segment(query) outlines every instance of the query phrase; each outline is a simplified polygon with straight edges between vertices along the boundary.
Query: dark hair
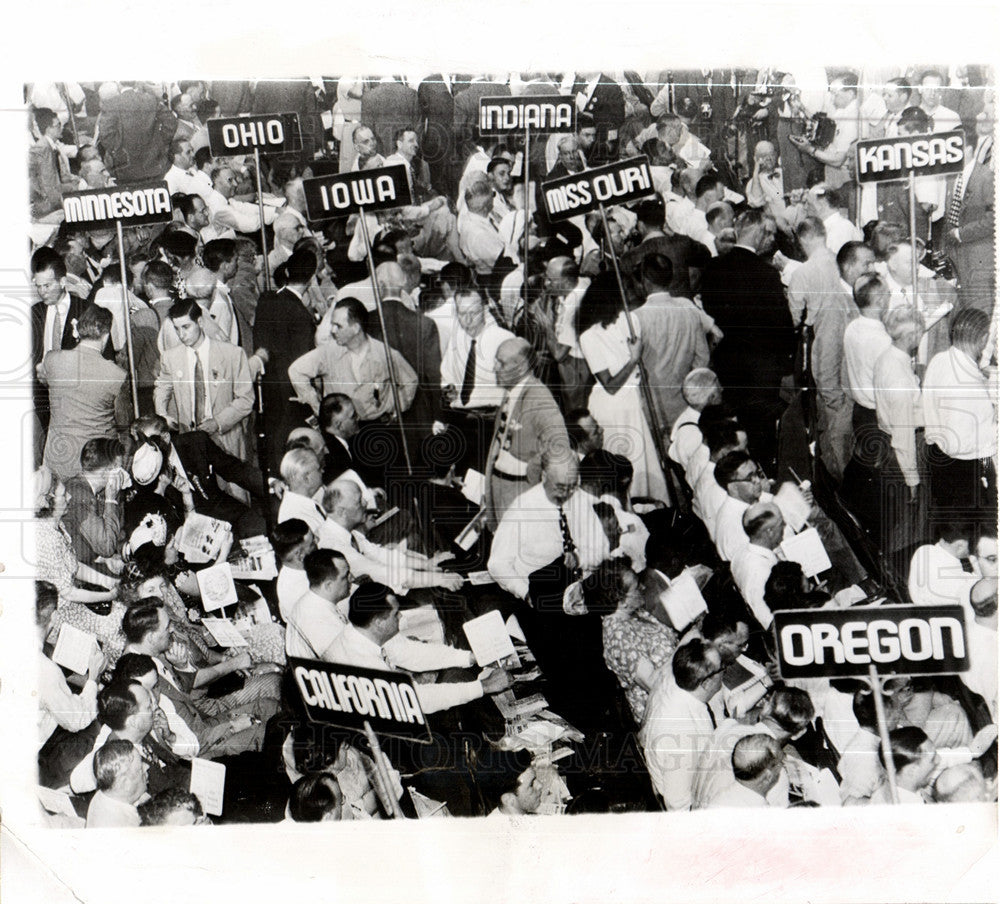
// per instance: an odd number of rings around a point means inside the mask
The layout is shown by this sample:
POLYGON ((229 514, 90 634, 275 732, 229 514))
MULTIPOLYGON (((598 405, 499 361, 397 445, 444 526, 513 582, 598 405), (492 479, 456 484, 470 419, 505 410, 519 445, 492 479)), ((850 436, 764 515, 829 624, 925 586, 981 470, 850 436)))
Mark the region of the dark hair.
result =
POLYGON ((285 263, 287 278, 287 282, 299 285, 307 283, 317 272, 319 260, 314 250, 308 247, 295 249, 285 263))
POLYGON ((125 449, 118 439, 99 437, 88 440, 84 445, 80 454, 80 460, 81 470, 85 472, 92 472, 112 465, 119 458, 125 455, 125 449))
POLYGON ((354 297, 348 296, 337 301, 335 305, 335 310, 344 309, 351 323, 361 326, 363 330, 367 333, 368 314, 367 310, 360 300, 354 297))
POLYGON ((358 587, 350 597, 348 619, 355 627, 365 628, 378 618, 383 617, 392 611, 392 606, 388 598, 392 594, 392 590, 385 585, 374 581, 370 581, 358 587))
POLYGON ((861 278, 854 288, 854 297, 859 309, 865 310, 873 306, 877 297, 888 293, 888 286, 878 275, 861 278))
POLYGON ((806 607, 802 588, 803 570, 799 563, 791 561, 779 561, 773 565, 764 589, 764 601, 772 612, 806 607))
POLYGON ((634 477, 634 467, 629 459, 622 455, 603 449, 598 449, 587 454, 579 464, 580 482, 595 486, 599 491, 597 495, 608 493, 618 496, 628 487, 634 477))
POLYGON ((173 271, 167 263, 161 260, 153 260, 148 263, 143 271, 143 282, 147 285, 152 285, 161 290, 171 290, 174 282, 174 276, 173 271))
POLYGON ((944 521, 935 523, 933 533, 935 540, 949 543, 953 543, 962 539, 971 540, 973 529, 971 524, 966 522, 956 522, 944 521))
POLYGON ((187 317, 195 321, 200 321, 203 311, 197 300, 193 298, 181 298, 174 302, 169 309, 168 315, 171 320, 187 317))
POLYGON ((154 826, 163 825, 170 814, 181 809, 189 809, 195 817, 202 817, 204 813, 200 802, 196 795, 189 791, 179 788, 170 788, 160 792, 149 800, 137 807, 142 826, 154 826))
POLYGON ((182 259, 194 258, 196 252, 198 239, 188 232, 181 230, 173 230, 164 235, 161 244, 165 252, 170 256, 182 259))
POLYGON ((951 326, 950 337, 952 345, 961 344, 974 345, 988 335, 990 323, 989 315, 983 310, 972 307, 965 307, 956 314, 951 326))
POLYGON ((739 433, 741 428, 730 420, 713 421, 707 424, 702 424, 699 418, 699 427, 702 433, 703 440, 709 451, 710 455, 714 455, 725 448, 731 448, 734 452, 739 444, 739 433))
POLYGON ((199 148, 195 153, 194 158, 194 164, 197 170, 202 170, 206 164, 212 159, 211 149, 207 146, 199 148))
POLYGON ((140 643, 148 634, 159 626, 160 611, 165 609, 162 600, 156 597, 148 597, 140 600, 126 611, 122 621, 122 631, 129 643, 140 643))
POLYGON ((919 133, 925 133, 930 131, 930 118, 923 109, 918 106, 911 106, 904 109, 899 115, 897 123, 897 127, 900 131, 904 128, 914 128, 919 133))
POLYGON ((738 450, 723 455, 716 464, 714 474, 715 480, 722 488, 727 490, 730 483, 734 481, 739 470, 748 463, 753 462, 750 456, 746 451, 738 450))
POLYGON ((40 619, 42 614, 58 607, 58 591, 56 587, 49 582, 41 580, 35 580, 36 614, 36 622, 41 623, 40 619))
POLYGON ((777 686, 770 691, 767 698, 766 707, 770 718, 777 723, 782 730, 790 734, 795 734, 808 726, 815 716, 815 707, 808 692, 799 688, 787 686, 777 686))
POLYGON ((665 224, 665 205, 661 197, 657 196, 656 198, 649 199, 641 201, 634 209, 639 222, 645 225, 659 228, 665 224))
POLYGON ((459 262, 449 262, 443 267, 439 273, 439 280, 442 284, 446 282, 455 287, 456 290, 470 288, 475 285, 475 279, 473 271, 466 265, 459 262))
POLYGON ((872 250, 864 242, 856 241, 848 241, 842 245, 836 256, 836 260, 841 276, 851 266, 855 263, 862 249, 872 250))
POLYGON ((270 543, 280 563, 290 552, 304 541, 310 532, 310 528, 306 522, 297 518, 284 520, 276 525, 270 536, 270 543))
POLYGON ((62 256, 52 248, 42 246, 33 253, 31 260, 31 271, 32 275, 51 270, 56 279, 63 279, 67 273, 65 263, 62 256))
POLYGON ((150 673, 156 671, 156 664, 150 655, 126 652, 122 654, 117 661, 112 678, 112 683, 128 683, 133 682, 150 673))
MULTIPOLYGON (((877 728, 877 720, 874 694, 869 688, 864 688, 855 692, 852 705, 853 712, 860 726, 874 732, 877 728)), ((882 698, 885 708, 891 702, 891 698, 883 693, 882 698)))
POLYGON ((642 260, 640 266, 640 274, 642 279, 661 289, 667 289, 673 281, 673 264, 668 256, 658 253, 653 253, 645 256, 642 260))
MULTIPOLYGON (((930 739, 924 730, 916 726, 908 725, 892 729, 889 733, 889 742, 894 770, 898 772, 920 759, 919 747, 930 739)), ((878 752, 879 760, 883 767, 887 768, 883 751, 880 744, 878 752)))
POLYGON ((321 402, 318 417, 318 423, 321 431, 325 431, 329 429, 331 425, 333 417, 343 413, 348 404, 353 405, 351 398, 345 394, 341 393, 331 393, 324 396, 321 402))
POLYGON ((57 118, 57 114, 51 109, 43 107, 35 108, 34 115, 35 121, 38 128, 41 133, 46 132, 57 118))
POLYGON ((124 729, 128 718, 139 711, 139 704, 132 689, 132 683, 125 681, 113 681, 99 693, 97 701, 98 717, 100 721, 114 731, 120 731, 124 729))
POLYGON ((346 559, 343 554, 335 550, 323 548, 314 550, 304 557, 303 564, 310 587, 316 587, 328 580, 335 579, 346 565, 346 559))
POLYGON ((205 267, 214 273, 218 271, 224 263, 232 262, 236 256, 236 245, 233 239, 215 239, 207 243, 202 252, 202 261, 205 267))
POLYGON ((335 776, 329 772, 321 771, 302 776, 292 788, 289 803, 289 814, 295 822, 320 822, 329 811, 343 804, 343 795, 335 776), (334 785, 339 790, 333 791, 334 785))
POLYGON ((97 304, 92 304, 81 314, 77 327, 79 339, 96 340, 110 333, 112 326, 113 319, 111 311, 97 304))
POLYGON ((700 630, 704 641, 713 642, 724 635, 737 633, 739 624, 741 623, 749 625, 746 617, 730 609, 720 608, 715 610, 710 610, 704 617, 700 630))
POLYGON ((606 270, 594 277, 582 299, 576 317, 576 335, 581 336, 592 326, 597 324, 606 327, 614 323, 622 310, 621 299, 614 274, 606 270))
POLYGON ((713 172, 701 176, 696 184, 695 193, 696 199, 699 199, 710 192, 715 190, 721 181, 718 175, 713 172))
POLYGON ((678 647, 674 654, 671 667, 677 686, 684 690, 693 691, 715 671, 709 661, 709 653, 715 649, 710 643, 699 638, 693 638, 682 646, 678 647))

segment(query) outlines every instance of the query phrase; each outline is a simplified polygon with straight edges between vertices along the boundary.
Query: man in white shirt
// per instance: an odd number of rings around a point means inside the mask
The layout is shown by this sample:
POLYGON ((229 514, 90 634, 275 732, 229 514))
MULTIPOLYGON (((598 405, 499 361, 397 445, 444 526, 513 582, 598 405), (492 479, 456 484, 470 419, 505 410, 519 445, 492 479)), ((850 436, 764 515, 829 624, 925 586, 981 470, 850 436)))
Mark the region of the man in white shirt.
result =
POLYGON ((564 411, 586 407, 593 380, 580 348, 575 328, 576 315, 580 304, 590 284, 590 279, 580 276, 578 267, 570 257, 555 257, 546 264, 544 279, 545 293, 551 304, 551 317, 539 317, 540 311, 535 315, 544 334, 550 352, 558 367, 561 394, 564 411))
POLYGON ((930 605, 961 604, 968 610, 969 596, 972 587, 978 579, 976 575, 963 570, 961 559, 968 557, 970 550, 970 529, 968 524, 943 522, 938 522, 934 524, 936 544, 921 546, 915 551, 911 560, 908 583, 910 598, 913 603, 930 605))
POLYGON ((94 771, 97 781, 97 792, 91 800, 87 813, 86 828, 130 828, 140 826, 140 821, 136 805, 148 796, 145 767, 138 751, 130 740, 117 739, 109 741, 94 754, 94 771))
MULTIPOLYGON (((924 731, 916 726, 908 725, 892 730, 889 734, 889 742, 895 774, 898 800, 900 804, 923 804, 927 802, 921 792, 927 790, 930 779, 940 767, 940 756, 924 731)), ((888 783, 884 781, 871 796, 869 803, 873 805, 889 805, 893 803, 888 783)), ((880 747, 878 757, 882 768, 887 767, 884 752, 880 747)))
POLYGON ((769 629, 774 617, 764 598, 765 585, 778 558, 775 551, 780 545, 784 536, 785 524, 780 511, 773 503, 759 503, 749 507, 743 514, 742 524, 749 541, 732 559, 731 566, 733 578, 750 610, 763 629, 769 629))
POLYGON ((576 457, 565 450, 550 449, 543 452, 541 458, 542 479, 540 483, 520 495, 505 512, 494 537, 488 564, 489 572, 501 587, 521 599, 528 597, 530 575, 563 555, 569 567, 585 573, 596 569, 609 555, 608 539, 593 507, 597 500, 579 488, 579 467, 576 457))
POLYGON ((327 659, 327 651, 346 625, 346 601, 350 591, 351 572, 346 560, 339 552, 327 549, 317 549, 305 556, 304 567, 310 589, 289 609, 286 621, 285 647, 287 656, 311 659, 327 659))
POLYGON ((497 351, 502 343, 514 337, 512 333, 498 325, 486 307, 480 292, 473 288, 457 291, 455 298, 457 329, 453 330, 441 362, 441 385, 445 397, 453 408, 462 410, 466 409, 497 408, 503 400, 504 389, 497 384, 495 371, 497 351))
POLYGON ((847 241, 863 241, 863 232, 842 214, 842 192, 820 182, 809 190, 807 195, 810 212, 822 221, 826 234, 826 245, 835 256, 847 241))
POLYGON ((189 172, 194 159, 194 153, 189 139, 178 137, 171 142, 172 163, 164 177, 171 195, 178 193, 198 195, 207 205, 211 189, 206 186, 202 180, 197 179, 189 172))
POLYGON ((305 448, 295 448, 284 454, 280 466, 280 475, 287 487, 282 497, 277 518, 278 524, 293 519, 301 519, 317 537, 326 514, 324 510, 314 498, 322 488, 322 468, 318 457, 312 450, 305 448))
POLYGON ((671 428, 668 456, 687 470, 690 464, 692 457, 702 444, 702 434, 697 424, 702 410, 710 404, 720 404, 722 400, 722 390, 717 375, 707 367, 694 368, 684 379, 681 388, 683 398, 688 406, 678 415, 671 428))
POLYGON ((920 106, 931 120, 931 132, 935 133, 956 130, 962 127, 959 114, 955 111, 941 105, 943 94, 944 78, 941 73, 935 70, 927 70, 921 74, 919 84, 920 106))
POLYGON ((873 383, 874 366, 878 356, 890 346, 892 341, 885 329, 882 319, 888 305, 889 293, 885 282, 875 275, 867 275, 854 285, 853 295, 861 316, 854 319, 846 326, 844 337, 845 386, 854 402, 853 425, 856 442, 863 430, 871 428, 876 422, 873 383))
MULTIPOLYGON (((387 586, 373 581, 362 585, 351 596, 348 611, 349 623, 329 649, 329 661, 342 664, 387 671, 396 668, 394 657, 386 651, 385 645, 399 633, 399 602, 387 586)), ((501 669, 494 669, 481 679, 467 682, 415 683, 414 687, 423 712, 428 714, 464 704, 488 694, 498 693, 511 685, 510 677, 501 669)))
POLYGON ((978 309, 967 307, 955 316, 951 329, 951 348, 937 354, 930 362, 924 375, 923 396, 925 439, 927 443, 932 515, 964 510, 968 518, 978 524, 995 527, 997 520, 997 498, 996 465, 998 429, 995 388, 978 365, 989 340, 990 316, 978 309))
POLYGON ((766 476, 755 461, 745 452, 736 451, 725 455, 716 463, 714 477, 719 486, 726 491, 727 497, 718 509, 715 527, 715 543, 719 556, 729 563, 750 542, 743 527, 743 516, 749 507, 757 503, 770 484, 766 476))
POLYGON ((276 584, 279 612, 283 621, 287 622, 292 606, 309 590, 309 583, 304 567, 304 558, 316 548, 315 534, 301 518, 291 518, 279 522, 271 533, 270 539, 279 567, 276 584))
MULTIPOLYGON (((830 101, 832 108, 831 117, 836 123, 835 133, 829 145, 821 149, 800 136, 790 136, 791 143, 824 165, 824 181, 829 188, 837 189, 851 181, 850 165, 853 147, 858 138, 858 79, 856 75, 849 73, 832 80, 829 86, 830 101)), ((853 192, 848 201, 853 207, 853 192)))
MULTIPOLYGON (((212 190, 205 199, 211 216, 211 226, 220 232, 227 229, 231 229, 238 233, 254 233, 260 230, 261 224, 259 205, 234 199, 237 186, 236 174, 230 166, 221 166, 212 171, 212 190)), ((264 211, 264 223, 268 225, 274 222, 278 214, 277 208, 265 204, 264 211)))
MULTIPOLYGON (((902 305, 911 305, 921 313, 926 336, 922 337, 917 350, 917 363, 922 367, 936 354, 948 346, 948 333, 947 322, 943 319, 951 311, 957 294, 954 288, 942 279, 920 274, 929 272, 918 264, 918 284, 914 292, 912 270, 913 254, 910 242, 904 241, 888 245, 883 278, 889 288, 890 294, 887 311, 891 311, 902 305)), ((918 256, 922 246, 918 243, 918 256)))
POLYGON ((721 655, 714 646, 696 638, 678 648, 670 662, 659 669, 654 678, 639 736, 654 789, 663 801, 668 811, 690 809, 692 802, 693 786, 698 773, 698 763, 710 741, 716 723, 707 702, 721 690, 723 668, 721 655))
POLYGON ((970 667, 969 671, 961 674, 961 678, 969 689, 983 698, 995 723, 997 719, 997 707, 998 687, 997 676, 998 654, 997 577, 986 577, 977 582, 971 589, 970 602, 973 617, 966 625, 966 636, 970 667))
POLYGON ((735 782, 710 802, 710 808, 743 807, 770 807, 767 795, 778 784, 784 773, 784 752, 775 739, 763 734, 754 734, 737 740, 730 761, 735 782))
POLYGON ((505 243, 491 217, 494 204, 493 192, 486 177, 484 176, 464 190, 465 209, 458 217, 459 246, 469 264, 481 275, 488 275, 492 272, 498 260, 504 252, 505 243))

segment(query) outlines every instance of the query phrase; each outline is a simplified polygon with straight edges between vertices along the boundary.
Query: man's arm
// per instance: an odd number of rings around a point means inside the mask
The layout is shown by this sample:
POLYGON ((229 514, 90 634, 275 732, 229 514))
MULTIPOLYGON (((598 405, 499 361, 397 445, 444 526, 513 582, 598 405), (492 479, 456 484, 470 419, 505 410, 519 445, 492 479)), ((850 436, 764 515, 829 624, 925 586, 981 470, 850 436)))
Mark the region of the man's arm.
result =
POLYGON ((185 442, 187 438, 198 438, 199 451, 214 473, 226 480, 246 490, 254 497, 260 500, 266 500, 266 494, 262 473, 259 468, 232 455, 210 439, 203 431, 194 431, 175 438, 175 445, 185 442))
POLYGON ((314 413, 318 414, 320 398, 312 384, 313 380, 318 379, 322 381, 326 371, 323 349, 317 348, 308 352, 294 361, 288 368, 288 376, 300 402, 310 406, 314 413))
POLYGON ((234 373, 232 377, 233 398, 229 405, 220 412, 213 412, 214 419, 218 425, 220 433, 226 433, 249 416, 253 408, 253 381, 247 357, 241 349, 232 347, 236 354, 234 373))
POLYGON ((487 568, 490 574, 503 589, 522 599, 526 599, 529 591, 529 582, 527 578, 519 576, 515 567, 519 540, 518 535, 518 522, 506 516, 500 523, 494 536, 487 568))
POLYGON ((154 409, 157 414, 167 419, 168 423, 176 423, 175 417, 169 413, 170 406, 173 399, 174 389, 172 371, 168 362, 168 356, 164 353, 161 357, 160 371, 154 381, 154 409))
POLYGON ((117 554, 122 540, 118 499, 105 501, 103 518, 97 515, 96 509, 83 505, 74 506, 71 500, 69 509, 74 515, 70 523, 76 521, 78 534, 97 556, 110 557, 117 554))

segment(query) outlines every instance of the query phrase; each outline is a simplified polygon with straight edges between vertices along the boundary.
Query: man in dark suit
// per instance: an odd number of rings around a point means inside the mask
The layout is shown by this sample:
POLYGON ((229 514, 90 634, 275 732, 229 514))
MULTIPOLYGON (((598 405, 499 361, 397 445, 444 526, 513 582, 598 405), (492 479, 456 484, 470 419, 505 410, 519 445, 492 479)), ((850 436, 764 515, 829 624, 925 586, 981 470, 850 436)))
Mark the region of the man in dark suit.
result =
POLYGON ((261 345, 268 351, 268 366, 262 378, 263 403, 266 422, 266 446, 270 472, 277 475, 289 430, 303 424, 310 413, 306 407, 293 401, 295 394, 288 376, 288 368, 297 359, 311 350, 315 343, 315 323, 304 299, 307 287, 317 270, 318 262, 315 253, 306 247, 294 252, 285 264, 288 282, 278 293, 262 293, 258 302, 254 328, 261 345))
POLYGON ((422 126, 420 143, 422 155, 430 170, 431 184, 436 191, 448 197, 454 197, 457 187, 451 180, 451 162, 455 152, 452 131, 454 108, 451 80, 443 74, 434 74, 422 80, 417 90, 422 126))
POLYGON ((349 397, 341 393, 330 393, 321 400, 318 416, 319 427, 326 443, 327 453, 324 460, 323 482, 326 486, 348 470, 354 470, 368 487, 379 487, 384 481, 384 471, 369 466, 355 455, 354 440, 359 430, 359 422, 355 408, 349 397))
POLYGON ((976 138, 967 149, 967 166, 951 197, 947 214, 946 251, 954 263, 958 274, 960 306, 970 305, 992 313, 996 286, 994 271, 996 249, 994 208, 994 176, 992 160, 995 93, 989 89, 984 96, 984 110, 978 114, 976 122, 976 138))
POLYGON ((379 151, 386 156, 395 152, 395 134, 402 128, 417 130, 421 120, 421 112, 417 92, 404 83, 393 78, 388 78, 364 90, 361 103, 361 124, 370 127, 375 134, 379 144, 379 151))
POLYGON ((39 430, 35 438, 36 460, 39 464, 50 415, 48 389, 37 373, 44 357, 49 351, 74 349, 78 342, 77 324, 88 304, 85 300, 68 292, 66 285, 66 269, 62 257, 49 247, 42 247, 35 252, 31 261, 32 281, 39 299, 30 309, 32 379, 34 408, 39 430))
POLYGON ((170 144, 177 129, 177 120, 160 97, 147 84, 137 83, 124 83, 120 94, 103 100, 98 122, 101 155, 109 170, 119 184, 129 182, 161 178, 171 166, 170 144))
POLYGON ((453 174, 453 183, 457 186, 469 157, 475 152, 479 139, 478 125, 479 117, 479 100, 484 97, 510 97, 510 90, 506 84, 490 81, 484 78, 478 78, 469 82, 465 87, 459 87, 460 83, 457 77, 454 95, 453 137, 455 152, 453 174))
MULTIPOLYGON (((133 426, 138 440, 151 439, 159 451, 167 457, 166 466, 174 471, 175 482, 167 488, 166 495, 180 508, 183 499, 177 487, 185 478, 190 487, 195 511, 231 523, 236 539, 266 534, 266 525, 263 513, 267 504, 267 492, 260 469, 226 452, 203 431, 193 431, 181 434, 171 434, 164 418, 158 415, 147 415, 138 419, 133 426), (250 495, 251 503, 247 506, 221 489, 217 478, 239 487, 250 495)), ((133 461, 133 475, 138 483, 142 484, 141 474, 135 471, 149 465, 133 461)), ((135 458, 141 458, 138 450, 135 458)))
POLYGON ((705 310, 714 320, 724 335, 713 355, 713 366, 747 433, 750 452, 766 469, 775 463, 777 447, 776 425, 784 407, 779 399, 782 378, 791 373, 794 344, 794 329, 779 273, 764 258, 772 249, 777 228, 774 220, 760 209, 749 209, 736 220, 737 244, 727 253, 714 259, 705 267, 702 284, 702 299, 705 310))

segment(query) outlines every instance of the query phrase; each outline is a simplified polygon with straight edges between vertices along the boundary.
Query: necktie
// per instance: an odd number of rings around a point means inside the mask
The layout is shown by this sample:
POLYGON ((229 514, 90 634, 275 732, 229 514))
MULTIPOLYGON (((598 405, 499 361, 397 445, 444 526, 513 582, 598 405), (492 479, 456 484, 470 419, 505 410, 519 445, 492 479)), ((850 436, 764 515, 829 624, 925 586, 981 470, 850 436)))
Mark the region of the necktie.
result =
POLYGON ((205 401, 205 384, 203 368, 200 357, 196 352, 196 357, 194 371, 194 424, 196 427, 202 423, 204 419, 205 401))
POLYGON ((579 564, 576 545, 572 537, 568 523, 568 519, 562 506, 558 506, 559 518, 559 526, 562 535, 564 558, 570 570, 573 581, 579 580, 582 574, 579 564))
POLYGON ((63 177, 61 165, 60 155, 57 149, 53 148, 52 151, 53 161, 57 177, 61 182, 63 177))
POLYGON ((706 703, 706 709, 710 718, 713 729, 717 728, 717 724, 716 719, 712 710, 710 706, 706 703))
POLYGON ((62 346, 61 336, 62 330, 61 317, 58 307, 54 307, 52 313, 52 318, 51 331, 48 340, 48 350, 59 350, 62 346))
POLYGON ((959 224, 959 220, 963 199, 964 177, 964 172, 959 174, 952 193, 947 215, 947 226, 950 228, 957 228, 959 224))
POLYGON ((467 405, 471 397, 475 383, 475 363, 476 341, 474 338, 471 343, 466 363, 462 387, 460 394, 460 400, 463 406, 467 405))

